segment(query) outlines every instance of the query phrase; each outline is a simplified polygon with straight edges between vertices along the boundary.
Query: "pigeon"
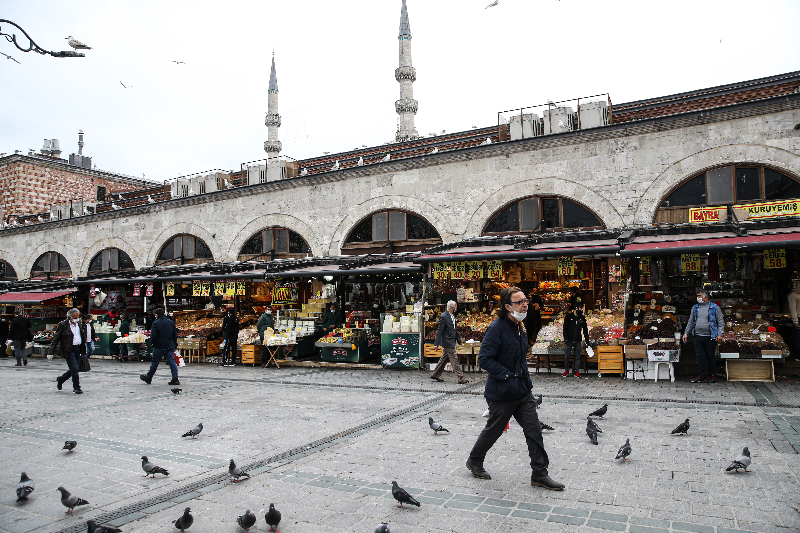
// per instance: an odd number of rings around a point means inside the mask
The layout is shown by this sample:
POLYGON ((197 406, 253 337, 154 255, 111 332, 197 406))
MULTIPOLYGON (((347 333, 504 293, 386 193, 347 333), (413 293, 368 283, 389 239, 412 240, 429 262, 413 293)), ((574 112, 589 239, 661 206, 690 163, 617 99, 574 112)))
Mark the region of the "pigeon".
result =
POLYGON ((608 404, 604 404, 602 407, 589 414, 590 418, 592 416, 598 416, 601 420, 603 417, 607 412, 608 404))
POLYGON ((337 159, 334 164, 331 168, 332 171, 338 170, 340 167, 339 161, 337 159))
POLYGON ((197 435, 199 435, 203 429, 203 423, 201 422, 195 427, 183 434, 182 437, 187 437, 191 436, 193 440, 194 439, 195 439, 197 435))
POLYGON ((587 417, 587 425, 591 425, 595 430, 595 431, 599 433, 603 433, 603 431, 601 429, 591 418, 587 417))
POLYGON ((540 428, 543 430, 548 430, 552 431, 555 429, 542 421, 540 421, 540 428))
POLYGON ((364 165, 364 161, 363 157, 359 157, 357 164, 357 166, 362 166, 364 165))
MULTIPOLYGON (((751 472, 747 468, 751 463, 750 450, 745 446, 742 452, 726 469, 727 472, 734 471, 739 472, 739 469, 743 469, 747 472, 751 472)), ((18 493, 19 495, 19 488, 18 493)), ((24 478, 24 472, 23 475, 24 478)))
POLYGON ((391 155, 387 153, 381 161, 382 162, 387 162, 391 160, 391 155))
POLYGON ((281 520, 281 513, 275 508, 274 503, 270 503, 268 512, 265 515, 265 519, 266 523, 270 526, 270 531, 276 531, 274 532, 279 533, 278 526, 281 520))
POLYGON ((626 443, 621 446, 615 458, 618 459, 627 460, 628 454, 629 456, 632 450, 630 444, 630 439, 626 437, 626 443))
POLYGON ((122 533, 121 529, 115 527, 104 525, 100 525, 98 526, 94 520, 88 520, 87 523, 87 533, 122 533))
POLYGON ((239 467, 238 468, 232 458, 229 465, 229 473, 232 477, 231 481, 235 483, 238 482, 239 478, 243 476, 250 477, 250 475, 239 467))
POLYGON ((688 431, 690 426, 688 417, 687 419, 673 430, 672 430, 671 434, 683 434, 688 435, 688 431))
MULTIPOLYGON (((25 472, 22 472, 16 491, 17 495, 17 502, 19 502, 27 500, 29 495, 34 491, 35 487, 34 481, 29 478, 25 472)), ((749 458, 748 463, 749 465, 749 458)))
POLYGON ((487 137, 485 141, 482 144, 481 142, 481 146, 488 145, 489 145, 493 142, 491 142, 491 138, 487 137))
POLYGON ((431 155, 436 154, 440 151, 439 150, 438 147, 434 147, 432 151, 430 153, 431 155))
POLYGON ((237 522, 240 527, 246 531, 248 531, 256 522, 257 518, 250 510, 246 510, 245 514, 237 518, 237 522))
POLYGON ((153 204, 151 203, 155 203, 155 200, 150 196, 152 195, 148 195, 147 197, 148 203, 153 204))
POLYGON ((596 427, 591 424, 587 423, 586 432, 592 444, 596 445, 598 444, 597 435, 597 431, 596 427))
POLYGON ((402 507, 402 504, 405 503, 413 505, 420 507, 420 503, 416 500, 406 491, 400 487, 398 485, 396 481, 392 481, 392 494, 394 498, 398 501, 398 507, 402 507))
POLYGON ((73 510, 76 506, 86 505, 90 503, 89 502, 78 497, 73 495, 63 487, 58 487, 57 490, 61 492, 61 504, 68 508, 67 514, 72 514, 73 510))
POLYGON ((389 527, 387 523, 383 523, 375 529, 375 533, 390 533, 390 531, 389 527))
POLYGON ((182 392, 182 389, 180 388, 173 388, 171 389, 170 389, 173 394, 178 394, 182 392))
POLYGON ((142 456, 142 468, 146 473, 144 477, 148 477, 148 475, 152 475, 153 479, 155 476, 155 474, 162 474, 165 476, 169 476, 169 472, 163 468, 156 465, 152 463, 148 460, 147 456, 142 456))
POLYGON ((76 441, 65 441, 64 445, 62 449, 64 449, 68 450, 68 453, 71 453, 74 448, 76 447, 77 443, 76 441))
POLYGON ((75 38, 70 35, 66 38, 64 39, 68 40, 69 47, 70 46, 76 50, 82 49, 91 50, 92 48, 75 39, 75 38))
POLYGON ((494 0, 493 2, 488 5, 487 5, 485 9, 489 9, 489 8, 497 6, 499 4, 499 0, 494 0))
POLYGON ((190 512, 190 507, 185 508, 183 515, 180 518, 173 522, 176 528, 180 530, 182 533, 191 526, 193 522, 193 518, 190 512))
POLYGON ((432 430, 434 430, 434 431, 435 436, 439 431, 448 432, 449 434, 449 431, 438 423, 434 422, 434 421, 430 416, 429 418, 429 425, 432 430))

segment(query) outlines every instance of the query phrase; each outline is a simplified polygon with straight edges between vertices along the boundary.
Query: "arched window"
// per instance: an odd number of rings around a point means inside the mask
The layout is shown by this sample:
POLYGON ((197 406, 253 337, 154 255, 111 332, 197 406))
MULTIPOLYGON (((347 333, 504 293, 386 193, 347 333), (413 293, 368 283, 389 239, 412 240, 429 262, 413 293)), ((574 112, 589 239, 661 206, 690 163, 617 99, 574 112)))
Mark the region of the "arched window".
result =
POLYGON ((12 280, 17 279, 17 274, 13 266, 9 263, 3 260, 0 260, 0 280, 12 280))
POLYGON ((40 256, 34 264, 31 273, 31 279, 55 279, 72 277, 71 267, 64 256, 56 252, 46 252, 40 256))
POLYGON ((213 256, 211 251, 207 244, 202 240, 192 235, 184 234, 174 236, 168 240, 162 248, 157 260, 159 264, 200 264, 213 261, 213 256))
POLYGON ((356 254, 369 253, 386 245, 386 253, 390 253, 389 246, 391 243, 391 251, 396 253, 422 250, 434 245, 441 244, 442 240, 436 229, 424 218, 409 212, 392 210, 373 213, 357 224, 347 237, 342 248, 342 254, 356 254))
POLYGON ((566 198, 556 197, 531 197, 516 201, 503 208, 490 218, 483 232, 484 235, 501 234, 512 234, 536 231, 541 231, 543 226, 547 229, 560 229, 581 228, 596 229, 604 227, 603 223, 592 211, 580 204, 566 198), (544 220, 545 225, 539 225, 544 220))
POLYGON ((126 270, 134 270, 135 266, 127 253, 116 248, 107 248, 98 253, 92 260, 89 265, 88 274, 91 275, 106 272, 110 272, 126 270))
POLYGON ((255 258, 261 260, 269 260, 271 256, 270 252, 274 251, 274 258, 297 258, 309 256, 311 252, 310 248, 304 238, 294 231, 280 227, 269 227, 255 234, 243 245, 238 257, 238 261, 247 261, 255 258))
POLYGON ((689 222, 689 207, 720 206, 757 202, 796 199, 800 198, 800 181, 765 166, 749 164, 735 164, 715 168, 692 176, 671 190, 662 200, 656 213, 654 222, 659 223, 665 222, 678 223, 689 222))

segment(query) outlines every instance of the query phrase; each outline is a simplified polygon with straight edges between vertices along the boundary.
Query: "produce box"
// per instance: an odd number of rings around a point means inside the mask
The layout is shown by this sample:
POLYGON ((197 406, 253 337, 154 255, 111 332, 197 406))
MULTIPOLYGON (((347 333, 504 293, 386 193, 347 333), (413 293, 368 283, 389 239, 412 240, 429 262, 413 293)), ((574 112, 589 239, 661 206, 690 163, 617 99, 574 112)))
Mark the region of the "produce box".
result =
POLYGON ((769 359, 778 359, 782 358, 783 354, 782 350, 763 350, 763 348, 761 352, 762 358, 769 359))
POLYGON ((643 359, 647 358, 647 347, 644 345, 624 345, 624 351, 626 358, 631 359, 643 359))
POLYGON ((261 346, 257 345, 243 345, 241 348, 241 364, 261 364, 261 346))
POLYGON ((657 338, 651 338, 649 339, 643 339, 643 342, 646 344, 644 345, 654 344, 659 342, 659 339, 657 338))
POLYGON ((733 360, 731 361, 726 361, 726 371, 727 381, 753 381, 774 382, 775 378, 773 360, 733 360))
POLYGON ((653 350, 647 349, 647 355, 648 361, 657 362, 678 362, 679 358, 680 350, 667 350, 661 349, 657 350, 653 350))

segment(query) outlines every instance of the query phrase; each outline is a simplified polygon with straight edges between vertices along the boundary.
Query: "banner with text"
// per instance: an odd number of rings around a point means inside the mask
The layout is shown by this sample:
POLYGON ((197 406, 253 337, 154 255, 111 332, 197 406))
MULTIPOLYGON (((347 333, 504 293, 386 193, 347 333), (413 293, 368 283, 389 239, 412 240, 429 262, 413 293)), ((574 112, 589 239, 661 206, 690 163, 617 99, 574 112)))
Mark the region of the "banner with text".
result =
POLYGON ((699 254, 681 254, 681 272, 700 272, 700 258, 699 254))
POLYGON ((471 261, 466 263, 466 268, 465 279, 470 280, 479 280, 483 279, 484 275, 483 261, 471 261))
POLYGON ((487 278, 492 279, 503 279, 502 261, 498 260, 487 261, 487 278))
POLYGON ((785 268, 787 265, 786 253, 785 249, 768 249, 764 251, 764 269, 770 269, 785 268))
POLYGON ((575 272, 575 262, 574 257, 559 257, 557 264, 557 275, 562 276, 574 276, 575 272))
POLYGON ((448 279, 449 271, 446 263, 431 263, 431 277, 436 280, 443 280, 448 279))

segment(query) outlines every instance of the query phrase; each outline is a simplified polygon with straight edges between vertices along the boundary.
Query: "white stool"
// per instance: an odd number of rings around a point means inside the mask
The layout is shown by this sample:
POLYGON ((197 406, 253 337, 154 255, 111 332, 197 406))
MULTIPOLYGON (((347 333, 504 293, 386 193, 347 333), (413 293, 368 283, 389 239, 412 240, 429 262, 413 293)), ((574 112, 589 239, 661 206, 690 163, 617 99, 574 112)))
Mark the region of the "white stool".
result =
POLYGON ((670 381, 673 382, 675 381, 674 374, 674 368, 672 362, 658 361, 653 363, 655 363, 655 368, 654 381, 658 382, 659 368, 659 364, 667 364, 669 369, 670 381))

